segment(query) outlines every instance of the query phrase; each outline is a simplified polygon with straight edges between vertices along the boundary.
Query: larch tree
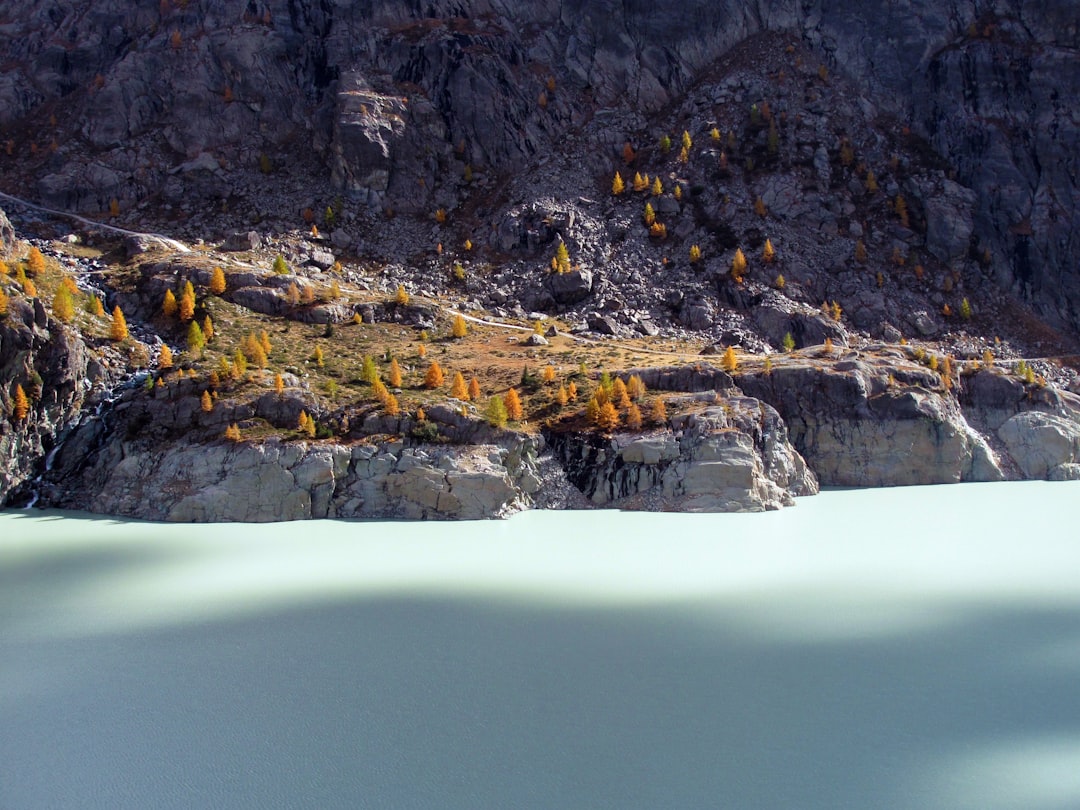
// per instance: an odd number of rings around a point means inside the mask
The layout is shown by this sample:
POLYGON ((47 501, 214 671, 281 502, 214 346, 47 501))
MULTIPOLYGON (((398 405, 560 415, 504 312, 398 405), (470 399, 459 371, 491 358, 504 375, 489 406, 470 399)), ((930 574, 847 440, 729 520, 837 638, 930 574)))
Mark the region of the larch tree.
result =
POLYGON ((773 262, 775 258, 775 251, 770 239, 766 239, 762 255, 763 260, 767 263, 773 262))
POLYGON ((734 256, 732 260, 731 271, 732 277, 737 281, 741 281, 747 269, 747 261, 741 249, 737 248, 734 256))
POLYGON ((213 409, 213 400, 208 390, 204 390, 200 398, 201 410, 206 413, 210 413, 213 409))
POLYGON ((27 271, 30 275, 35 276, 39 275, 44 272, 46 266, 44 257, 40 250, 35 246, 31 246, 28 255, 26 262, 27 271))
POLYGON ((467 385, 461 372, 455 372, 452 383, 450 396, 457 399, 467 401, 469 397, 467 385))
POLYGON ((619 424, 619 415, 613 403, 609 401, 599 406, 599 412, 596 420, 596 424, 598 428, 604 431, 610 431, 615 429, 619 424))
POLYGON ((74 316, 74 302, 69 288, 62 283, 57 289, 52 300, 52 307, 53 315, 60 321, 66 323, 70 322, 74 316))
POLYGON ((388 381, 391 386, 399 389, 402 384, 402 372, 399 364, 396 358, 392 358, 390 364, 388 375, 388 381))
POLYGON ((272 352, 272 345, 269 338, 268 332, 265 329, 260 332, 258 340, 259 344, 268 357, 272 352))
POLYGON ((616 171, 612 185, 612 191, 613 195, 618 196, 624 193, 625 189, 625 184, 621 175, 618 171, 616 171))
POLYGON ((13 397, 12 408, 12 416, 17 422, 25 419, 29 411, 29 401, 21 384, 17 384, 13 397))
POLYGON ((317 345, 314 350, 313 354, 311 355, 311 359, 318 368, 323 368, 325 363, 324 354, 321 347, 317 345))
POLYGON ((651 189, 652 196, 661 196, 663 193, 663 185, 661 180, 658 174, 654 179, 651 189))
POLYGON ((283 378, 280 372, 275 374, 274 385, 275 392, 280 398, 283 394, 285 386, 283 378))
POLYGON ((491 397, 488 402, 485 412, 485 418, 491 426, 500 428, 505 426, 508 418, 507 410, 503 399, 496 395, 491 397))
POLYGON ((639 430, 642 426, 642 415, 639 407, 635 404, 631 403, 627 409, 626 420, 626 427, 632 430, 639 430))
POLYGON ((225 292, 227 284, 223 269, 219 265, 213 269, 209 285, 210 292, 215 295, 220 295, 225 292))
POLYGON ((556 403, 561 407, 565 407, 568 403, 569 400, 567 391, 565 385, 561 385, 556 393, 555 398, 556 403))
POLYGON ((471 401, 478 402, 482 394, 479 382, 475 376, 470 379, 469 386, 469 396, 471 401))
POLYGON ((299 305, 300 301, 300 292, 298 287, 295 282, 292 282, 287 289, 286 296, 287 301, 290 306, 295 307, 299 305))
POLYGON ((385 414, 392 417, 400 414, 400 405, 395 395, 388 393, 381 402, 385 414))
POLYGON ((160 369, 164 370, 172 368, 174 360, 172 351, 167 344, 163 344, 159 354, 158 365, 160 369))
POLYGON ((631 402, 626 385, 620 377, 615 377, 612 386, 611 400, 617 408, 621 410, 628 408, 631 402))
POLYGON ((110 339, 116 342, 124 341, 128 336, 128 331, 125 318, 122 311, 117 304, 112 313, 112 317, 110 329, 110 339))
POLYGON ((397 305, 402 306, 407 305, 410 299, 408 294, 403 285, 399 284, 396 291, 394 301, 397 305))
POLYGON ((568 250, 564 241, 560 241, 556 249, 555 261, 556 265, 556 272, 561 273, 570 272, 571 266, 568 250))
POLYGON ((187 337, 187 345, 190 352, 197 357, 201 355, 205 346, 206 340, 203 332, 197 321, 192 320, 188 328, 187 337))
POLYGON ((646 388, 640 376, 634 373, 629 379, 627 383, 627 392, 631 400, 637 401, 643 398, 646 393, 646 388))
POLYGON ((224 436, 225 439, 230 441, 237 442, 241 441, 241 436, 240 429, 237 423, 233 422, 226 429, 224 436))
POLYGON ((180 298, 178 313, 180 320, 183 322, 191 321, 194 317, 196 303, 193 289, 186 288, 180 298))
POLYGON ((167 317, 172 317, 176 315, 178 311, 178 303, 172 290, 167 290, 164 295, 162 306, 162 312, 167 317))
POLYGON ((275 258, 272 265, 272 269, 275 274, 284 275, 289 273, 289 268, 283 256, 279 254, 275 258))
POLYGON ((437 361, 433 361, 428 368, 424 380, 424 388, 433 389, 440 387, 444 382, 444 374, 437 361))
POLYGON ((569 401, 573 402, 577 400, 578 391, 576 383, 572 380, 567 383, 567 393, 569 401))
POLYGON ((374 360, 371 356, 365 355, 362 358, 361 374, 360 377, 362 381, 372 385, 379 379, 378 370, 374 360))
POLYGON ((661 425, 666 423, 668 418, 666 404, 663 398, 657 397, 653 402, 650 411, 650 421, 655 424, 661 425))
POLYGON ((524 414, 522 404, 519 396, 515 388, 511 387, 504 396, 503 400, 505 405, 508 418, 513 421, 522 421, 524 414))
POLYGON ((214 336, 214 326, 210 315, 206 315, 203 321, 202 328, 205 340, 208 342, 212 340, 214 336))
POLYGON ((738 359, 735 353, 734 347, 728 346, 722 357, 721 366, 724 370, 730 373, 734 373, 738 367, 738 359))
POLYGON ((464 338, 468 332, 468 327, 463 315, 459 313, 455 315, 452 324, 451 333, 453 338, 458 339, 464 338))
POLYGON ((690 263, 695 264, 701 261, 702 253, 699 245, 695 244, 689 248, 689 259, 690 263))
POLYGON ((554 382, 556 378, 556 373, 554 367, 550 364, 544 367, 542 378, 544 382, 549 384, 554 382))

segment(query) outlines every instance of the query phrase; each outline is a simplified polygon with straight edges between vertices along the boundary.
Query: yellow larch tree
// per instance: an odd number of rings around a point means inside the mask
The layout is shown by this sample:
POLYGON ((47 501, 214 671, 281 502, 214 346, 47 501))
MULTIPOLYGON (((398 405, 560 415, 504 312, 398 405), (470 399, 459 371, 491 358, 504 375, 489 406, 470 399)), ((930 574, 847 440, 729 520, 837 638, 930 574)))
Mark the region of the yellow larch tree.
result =
POLYGON ((747 267, 747 261, 741 249, 737 248, 734 256, 732 260, 731 271, 732 277, 737 281, 741 281, 747 267))
POLYGON ((223 269, 219 266, 213 268, 209 285, 210 292, 215 295, 220 295, 225 292, 227 284, 223 269))
POLYGON ((556 378, 556 373, 554 367, 550 364, 544 367, 542 378, 545 383, 553 383, 556 378))
POLYGON ((468 327, 463 314, 457 313, 452 321, 451 334, 453 338, 458 339, 464 338, 468 332, 468 327))
POLYGON ((12 408, 12 416, 17 421, 25 419, 29 411, 29 401, 21 384, 17 384, 13 397, 12 408))
POLYGON ((467 401, 469 397, 467 385, 461 372, 455 372, 452 383, 450 396, 457 399, 467 401))
POLYGON ((506 410, 508 419, 515 421, 521 421, 524 415, 521 400, 515 388, 511 387, 504 396, 503 400, 506 410))
POLYGON ((424 386, 429 389, 434 389, 440 387, 444 382, 444 374, 437 361, 433 361, 429 366, 425 375, 424 386))
POLYGON ((612 191, 613 195, 618 196, 624 193, 625 189, 625 184, 621 175, 617 170, 612 183, 612 191))
POLYGON ((74 302, 69 288, 62 283, 57 289, 52 300, 52 307, 53 315, 60 321, 66 323, 70 322, 74 316, 74 302))
POLYGON ((668 418, 666 404, 663 398, 657 397, 653 402, 650 411, 650 421, 656 424, 662 424, 666 423, 668 418))
POLYGON ((399 388, 402 384, 402 372, 399 364, 396 358, 392 358, 390 364, 388 374, 388 381, 390 385, 395 388, 399 388))
POLYGON ((172 290, 167 290, 164 295, 162 306, 162 312, 167 317, 173 317, 178 311, 178 303, 172 290))
POLYGON ((596 420, 596 426, 603 431, 610 431, 618 427, 620 419, 614 404, 609 401, 599 406, 599 411, 596 420))
POLYGON ((775 251, 770 239, 766 239, 762 255, 763 261, 770 264, 775 258, 775 251))
POLYGON ((396 291, 394 301, 398 306, 404 306, 408 304, 409 300, 409 296, 403 285, 399 284, 396 291))
POLYGON ((128 331, 125 318, 121 309, 117 304, 112 313, 112 317, 110 329, 110 339, 116 342, 124 341, 128 335, 128 331))
POLYGON ((470 379, 469 386, 469 396, 471 401, 478 402, 482 394, 479 382, 475 376, 470 379))
POLYGON ((193 289, 185 289, 179 301, 178 315, 181 321, 186 322, 193 319, 196 305, 195 297, 193 289))
POLYGON ((213 409, 213 400, 208 390, 204 390, 200 398, 201 406, 201 410, 206 413, 210 413, 213 409))
POLYGON ((30 275, 35 276, 39 275, 45 271, 45 260, 43 255, 39 249, 35 246, 31 246, 28 255, 26 262, 27 271, 30 275))
POLYGON ((160 350, 158 364, 159 368, 164 370, 172 368, 174 361, 173 354, 170 348, 167 344, 163 344, 160 350))

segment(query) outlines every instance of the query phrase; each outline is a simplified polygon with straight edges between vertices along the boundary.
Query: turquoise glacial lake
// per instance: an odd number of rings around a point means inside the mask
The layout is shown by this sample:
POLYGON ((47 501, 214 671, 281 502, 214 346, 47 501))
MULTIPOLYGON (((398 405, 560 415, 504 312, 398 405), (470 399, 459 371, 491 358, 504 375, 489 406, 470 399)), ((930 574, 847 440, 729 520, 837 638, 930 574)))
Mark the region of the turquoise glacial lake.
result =
POLYGON ((0 512, 0 808, 7 810, 197 808, 743 808, 759 810, 1074 810, 1080 806, 1080 483, 1007 483, 824 493, 781 512, 751 515, 536 512, 484 523, 317 522, 261 525, 160 525, 57 512, 0 512))

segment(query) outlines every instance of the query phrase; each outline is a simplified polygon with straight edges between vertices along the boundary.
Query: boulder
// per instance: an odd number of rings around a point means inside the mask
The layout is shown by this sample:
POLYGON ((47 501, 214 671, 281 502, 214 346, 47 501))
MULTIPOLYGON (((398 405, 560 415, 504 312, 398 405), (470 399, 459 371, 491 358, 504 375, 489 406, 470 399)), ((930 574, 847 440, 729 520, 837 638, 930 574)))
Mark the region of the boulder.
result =
POLYGON ((1073 466, 1080 462, 1080 421, 1059 416, 1035 411, 1028 411, 1014 416, 1002 424, 996 432, 1026 478, 1045 480, 1053 478, 1060 480, 1071 480, 1073 466))
POLYGON ((256 250, 262 246, 262 240, 260 235, 255 231, 249 231, 245 232, 236 232, 229 234, 221 245, 221 249, 226 251, 237 252, 256 250))

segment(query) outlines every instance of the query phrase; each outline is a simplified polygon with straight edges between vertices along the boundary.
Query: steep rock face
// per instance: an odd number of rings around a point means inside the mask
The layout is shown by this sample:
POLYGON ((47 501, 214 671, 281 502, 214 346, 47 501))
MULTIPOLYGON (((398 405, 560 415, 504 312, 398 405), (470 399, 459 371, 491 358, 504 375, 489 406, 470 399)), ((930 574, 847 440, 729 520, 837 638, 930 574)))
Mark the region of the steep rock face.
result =
MULTIPOLYGON (((61 100, 94 154, 63 149, 51 159, 37 191, 49 202, 101 211, 113 196, 125 204, 164 191, 167 198, 228 196, 231 169, 305 157, 295 144, 309 144, 339 188, 369 202, 418 211, 449 201, 466 164, 512 172, 551 152, 557 141, 605 108, 629 109, 634 116, 655 112, 687 90, 706 68, 738 42, 763 30, 799 33, 832 68, 865 88, 864 108, 872 117, 875 104, 928 139, 974 196, 956 188, 946 217, 933 216, 928 248, 940 259, 958 258, 966 239, 986 255, 997 282, 1025 293, 1054 321, 1080 327, 1080 244, 1068 236, 1078 225, 1080 126, 1071 112, 1080 87, 1075 7, 1070 2, 930 0, 818 0, 812 3, 693 0, 677 4, 589 0, 579 3, 438 0, 419 5, 368 1, 335 4, 273 0, 243 4, 221 0, 139 7, 117 2, 32 3, 11 3, 0 36, 9 60, 0 80, 0 124, 11 125, 32 111, 61 100)), ((629 134, 599 126, 591 137, 614 153, 629 134)), ((932 213, 940 190, 905 189, 932 213)), ((783 209, 783 194, 770 196, 770 206, 783 209)))
POLYGON ((5 260, 13 257, 15 252, 16 242, 15 232, 5 212, 0 208, 0 260, 5 260))
POLYGON ((570 481, 595 505, 621 508, 682 511, 762 511, 793 505, 792 497, 817 493, 817 479, 788 441, 785 425, 773 408, 749 397, 730 397, 720 406, 713 406, 672 419, 670 429, 641 436, 617 435, 610 438, 597 435, 549 433, 547 439, 570 481))
POLYGON ((40 461, 54 445, 57 437, 77 418, 94 382, 104 383, 110 373, 101 363, 92 359, 84 342, 75 332, 47 317, 43 308, 36 309, 23 301, 11 300, 7 317, 0 318, 0 405, 4 416, 0 422, 0 504, 15 487, 34 475, 40 461), (30 412, 25 419, 17 420, 10 416, 11 401, 17 385, 21 385, 30 400, 30 412))
POLYGON ((772 404, 783 415, 794 444, 824 485, 868 487, 1000 480, 1003 476, 992 450, 978 433, 969 426, 955 401, 935 391, 939 384, 936 373, 909 372, 903 389, 893 390, 885 372, 859 360, 839 363, 832 369, 791 366, 773 370, 770 375, 747 375, 738 381, 743 390, 772 404))
POLYGON ((259 443, 134 443, 116 439, 95 455, 93 463, 47 491, 44 501, 95 512, 158 520, 193 522, 243 521, 260 522, 323 518, 485 519, 505 515, 527 506, 539 485, 532 470, 537 449, 526 441, 509 449, 493 445, 406 448, 400 441, 376 445, 347 446, 331 444, 285 443, 275 439, 259 443))

